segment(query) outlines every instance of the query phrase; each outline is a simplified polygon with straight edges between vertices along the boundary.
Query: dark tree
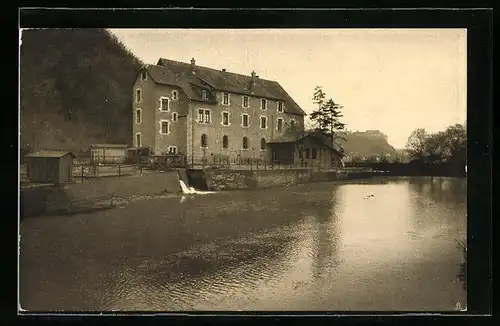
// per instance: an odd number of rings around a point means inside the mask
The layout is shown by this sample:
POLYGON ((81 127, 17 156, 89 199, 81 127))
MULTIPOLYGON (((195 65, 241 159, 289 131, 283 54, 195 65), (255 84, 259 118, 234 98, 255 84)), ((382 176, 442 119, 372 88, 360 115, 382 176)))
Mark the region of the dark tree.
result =
POLYGON ((328 136, 331 140, 332 146, 336 145, 341 148, 340 140, 346 141, 345 135, 343 131, 345 130, 345 124, 340 121, 343 116, 341 111, 343 106, 334 102, 334 100, 330 98, 327 99, 326 94, 321 86, 317 86, 314 91, 313 102, 318 105, 318 108, 311 113, 310 118, 313 124, 313 130, 328 136))
POLYGON ((429 134, 423 129, 417 129, 413 131, 408 140, 406 147, 409 155, 411 159, 428 163, 439 163, 446 162, 461 165, 466 165, 466 159, 467 135, 465 124, 457 124, 449 127, 444 131, 429 134))

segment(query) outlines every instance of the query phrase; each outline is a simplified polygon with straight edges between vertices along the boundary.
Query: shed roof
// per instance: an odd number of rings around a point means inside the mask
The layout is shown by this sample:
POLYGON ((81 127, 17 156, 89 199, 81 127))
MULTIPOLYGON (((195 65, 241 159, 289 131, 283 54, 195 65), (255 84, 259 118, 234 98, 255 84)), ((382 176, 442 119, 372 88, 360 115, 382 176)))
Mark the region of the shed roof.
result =
POLYGON ((311 132, 312 133, 307 133, 303 135, 286 134, 269 141, 267 142, 271 144, 290 143, 294 143, 307 138, 315 138, 321 142, 324 146, 329 148, 338 153, 339 154, 343 155, 341 151, 333 146, 332 145, 329 139, 324 135, 322 135, 317 133, 311 132))
POLYGON ((67 155, 71 155, 74 159, 76 157, 73 153, 69 151, 49 150, 41 150, 34 152, 30 153, 25 156, 27 158, 59 158, 63 157, 67 155))
POLYGON ((301 138, 295 135, 291 134, 284 134, 286 135, 282 135, 274 139, 268 141, 268 143, 291 143, 295 142, 301 138))
POLYGON ((89 147, 92 148, 125 148, 129 146, 126 144, 93 144, 89 147))

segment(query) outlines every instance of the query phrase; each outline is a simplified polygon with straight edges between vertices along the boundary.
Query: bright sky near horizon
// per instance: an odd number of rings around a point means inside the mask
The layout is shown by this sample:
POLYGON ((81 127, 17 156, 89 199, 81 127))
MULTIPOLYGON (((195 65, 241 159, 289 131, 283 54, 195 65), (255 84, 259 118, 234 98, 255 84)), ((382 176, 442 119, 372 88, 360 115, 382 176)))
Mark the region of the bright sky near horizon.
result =
POLYGON ((315 86, 322 86, 327 95, 344 106, 343 121, 350 131, 376 129, 387 134, 389 143, 397 148, 403 148, 411 132, 417 128, 424 128, 431 132, 442 130, 455 123, 463 123, 466 118, 467 61, 466 29, 232 29, 110 29, 141 61, 154 65, 160 57, 186 62, 195 57, 197 65, 220 69, 225 68, 230 72, 248 74, 254 69, 261 78, 278 81, 304 110, 309 114, 315 107, 311 99, 315 86))

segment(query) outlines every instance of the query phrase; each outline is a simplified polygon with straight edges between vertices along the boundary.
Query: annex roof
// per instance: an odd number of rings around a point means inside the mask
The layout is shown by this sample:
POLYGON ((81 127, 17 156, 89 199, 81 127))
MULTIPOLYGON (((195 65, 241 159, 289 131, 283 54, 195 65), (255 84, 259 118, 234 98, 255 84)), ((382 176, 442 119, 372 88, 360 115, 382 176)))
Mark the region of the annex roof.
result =
POLYGON ((343 155, 341 151, 337 148, 331 144, 330 140, 327 136, 316 133, 306 133, 301 135, 287 134, 283 135, 272 140, 269 140, 268 143, 271 144, 290 143, 294 143, 304 139, 312 137, 317 139, 326 147, 327 147, 340 154, 343 155))

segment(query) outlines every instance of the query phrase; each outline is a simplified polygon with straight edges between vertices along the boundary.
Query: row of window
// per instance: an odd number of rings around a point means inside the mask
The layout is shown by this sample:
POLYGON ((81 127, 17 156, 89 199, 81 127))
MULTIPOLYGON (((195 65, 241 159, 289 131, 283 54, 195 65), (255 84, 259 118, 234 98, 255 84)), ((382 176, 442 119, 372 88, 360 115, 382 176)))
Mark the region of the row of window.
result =
MULTIPOLYGON (((201 137, 201 147, 205 149, 209 148, 208 147, 208 141, 207 136, 208 135, 204 134, 201 137)), ((243 137, 242 140, 242 149, 247 150, 249 149, 249 141, 247 137, 243 137)), ((142 144, 142 138, 141 133, 136 133, 136 146, 141 148, 142 144)), ((226 150, 229 146, 229 137, 226 135, 224 135, 222 141, 224 150, 225 148, 226 150)), ((260 142, 260 149, 265 151, 266 147, 266 142, 265 138, 262 138, 260 142)), ((169 146, 169 153, 174 154, 175 154, 177 150, 176 146, 169 146)), ((167 128, 168 130, 168 125, 167 128)))
MULTIPOLYGON (((210 109, 198 109, 198 122, 207 124, 212 122, 211 119, 211 113, 210 109)), ((250 115, 245 113, 241 114, 241 127, 250 127, 250 115)), ((222 119, 221 124, 224 126, 230 126, 230 117, 231 113, 227 112, 222 112, 222 119)), ((263 129, 268 129, 268 117, 262 115, 259 120, 260 128, 263 129)), ((282 118, 277 118, 276 123, 276 129, 279 131, 283 131, 284 119, 282 118)), ((295 127, 295 121, 291 119, 290 123, 290 127, 293 128, 295 127)))
MULTIPOLYGON (((308 148, 300 152, 300 158, 304 157, 306 159, 317 159, 317 148, 312 148, 310 149, 308 148)), ((207 149, 208 147, 208 139, 206 133, 201 136, 201 147, 207 149)), ((249 150, 249 141, 247 137, 242 137, 242 150, 249 150)), ((226 135, 224 135, 222 141, 224 150, 229 147, 229 137, 226 135)), ((141 137, 141 133, 136 133, 136 147, 142 147, 141 137)), ((261 138, 260 145, 260 150, 265 150, 267 145, 265 138, 261 138)), ((177 146, 168 146, 168 153, 173 154, 177 153, 177 146)))
MULTIPOLYGON (((165 135, 170 133, 170 120, 160 120, 160 133, 165 135)), ((260 129, 267 129, 267 117, 261 117, 260 122, 260 129)), ((142 122, 141 109, 136 109, 136 123, 139 124, 142 122)), ((283 119, 278 117, 277 122, 277 130, 282 132, 283 128, 283 119)), ((242 126, 247 127, 249 126, 248 121, 248 115, 242 115, 242 126)), ((172 121, 176 123, 178 116, 175 111, 172 115, 172 121)), ((291 127, 294 128, 294 122, 295 121, 291 120, 291 127)))
MULTIPOLYGON (((230 94, 225 92, 223 93, 222 94, 222 105, 229 106, 230 104, 230 94)), ((245 108, 249 108, 249 96, 243 95, 242 94, 241 99, 242 107, 245 108)), ((261 110, 267 110, 268 106, 268 100, 264 98, 260 100, 260 106, 261 110)), ((283 112, 284 106, 283 102, 281 101, 277 101, 277 108, 278 112, 283 112)), ((208 96, 206 91, 205 90, 202 94, 203 99, 208 99, 208 96)))
MULTIPOLYGON (((211 111, 208 109, 200 109, 198 113, 198 123, 211 123, 211 111)), ((230 126, 230 112, 223 112, 221 124, 225 126, 230 126)), ((249 114, 242 114, 241 127, 249 127, 250 125, 249 114)), ((260 116, 260 129, 267 129, 268 123, 267 124, 268 118, 265 116, 260 116)), ((136 117, 135 122, 139 125, 142 121, 142 109, 137 107, 136 112, 136 117)), ((282 131, 284 122, 284 118, 277 118, 276 124, 277 122, 276 128, 278 131, 282 131)), ((178 118, 178 113, 173 111, 172 116, 172 121, 176 122, 178 118)), ((295 125, 295 121, 291 119, 290 124, 292 129, 295 125)))
MULTIPOLYGON (((135 122, 138 124, 142 123, 142 110, 141 108, 137 108, 136 111, 136 117, 135 122)), ((178 120, 178 114, 177 112, 173 112, 172 115, 172 121, 175 122, 178 120)))
MULTIPOLYGON (((208 148, 208 139, 206 134, 202 134, 201 137, 201 147, 205 149, 208 148)), ((227 149, 229 146, 229 137, 225 134, 222 139, 222 145, 223 149, 227 149)), ((249 141, 247 137, 246 136, 242 138, 242 149, 246 150, 249 149, 249 141)), ((260 145, 260 149, 265 151, 266 147, 266 142, 265 138, 261 138, 260 145)))
MULTIPOLYGON (((163 111, 169 111, 169 97, 160 97, 160 109, 163 111)), ((230 104, 230 93, 223 93, 222 105, 229 106, 230 104)), ((242 108, 249 108, 249 97, 244 95, 242 97, 242 108)), ((135 98, 137 103, 142 101, 142 89, 136 89, 136 94, 135 98)), ((268 99, 261 99, 261 110, 267 110, 268 106, 268 99)), ((282 113, 284 108, 284 103, 281 101, 277 101, 277 111, 282 113)), ((172 92, 172 100, 178 100, 178 93, 175 89, 172 92)), ((202 99, 208 100, 208 93, 205 89, 202 92, 202 99)))

